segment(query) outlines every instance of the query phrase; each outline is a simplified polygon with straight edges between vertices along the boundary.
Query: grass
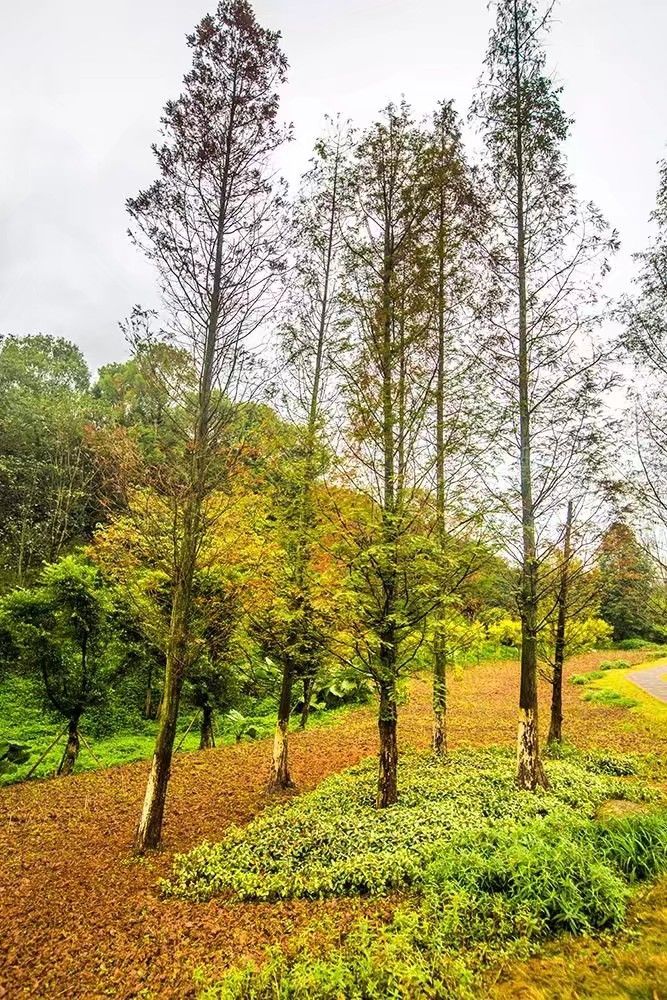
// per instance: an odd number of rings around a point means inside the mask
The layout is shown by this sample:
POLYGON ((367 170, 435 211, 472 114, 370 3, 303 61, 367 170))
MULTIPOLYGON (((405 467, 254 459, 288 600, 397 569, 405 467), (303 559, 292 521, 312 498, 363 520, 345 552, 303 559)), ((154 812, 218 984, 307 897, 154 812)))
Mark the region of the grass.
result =
MULTIPOLYGON (((625 670, 607 670, 602 677, 595 680, 590 693, 595 696, 590 699, 595 703, 628 708, 632 714, 641 715, 648 725, 657 732, 664 733, 667 728, 667 703, 663 702, 644 691, 629 679, 625 670)), ((634 666, 633 672, 645 669, 653 669, 659 664, 654 661, 634 666)))
POLYGON ((504 969, 499 980, 487 994, 494 1000, 575 1000, 582 997, 592 1000, 617 1000, 622 997, 631 1000, 660 1000, 664 997, 667 972, 667 878, 662 878, 655 884, 642 888, 631 903, 624 930, 620 934, 597 937, 561 937, 555 942, 543 946, 537 956, 522 962, 513 962, 504 969))
MULTIPOLYGON (((0 787, 24 779, 41 755, 64 729, 65 720, 44 708, 33 685, 28 679, 18 676, 8 676, 0 685, 0 739, 27 746, 31 755, 25 763, 0 775, 0 787)), ((125 764, 150 758, 154 751, 157 722, 139 717, 138 713, 122 712, 110 719, 92 709, 82 717, 80 728, 82 735, 81 747, 74 771, 79 772, 125 764), (117 730, 109 734, 103 731, 111 727, 117 730)), ((187 708, 181 714, 176 741, 179 752, 198 751, 200 736, 197 723, 186 733, 196 710, 187 708)), ((33 778, 45 778, 54 775, 63 754, 64 734, 35 770, 33 778)), ((252 725, 252 736, 242 735, 243 739, 261 739, 272 735, 276 716, 272 710, 268 715, 247 717, 244 723, 252 725)), ((238 722, 216 718, 217 744, 221 746, 237 742, 238 722)), ((351 705, 311 714, 310 726, 326 726, 338 721, 351 705)))
MULTIPOLYGON (((382 812, 371 807, 374 765, 367 762, 325 781, 319 788, 282 808, 270 809, 243 829, 234 829, 220 845, 204 845, 176 859, 174 876, 166 891, 186 898, 204 900, 215 894, 254 900, 402 891, 406 895, 388 924, 360 920, 341 943, 315 926, 285 950, 268 952, 264 963, 241 965, 204 989, 205 1000, 268 1000, 272 998, 335 1000, 340 997, 379 998, 471 998, 480 996, 485 977, 497 963, 530 955, 546 938, 558 933, 590 934, 621 927, 632 886, 667 870, 667 810, 645 807, 617 818, 596 819, 602 805, 610 798, 641 803, 657 797, 645 784, 609 775, 610 760, 568 753, 568 758, 547 762, 551 790, 531 795, 514 787, 512 754, 487 750, 456 752, 445 766, 428 754, 410 754, 403 766, 403 795, 400 804, 382 812)), ((620 761, 620 770, 633 770, 629 763, 620 761)))

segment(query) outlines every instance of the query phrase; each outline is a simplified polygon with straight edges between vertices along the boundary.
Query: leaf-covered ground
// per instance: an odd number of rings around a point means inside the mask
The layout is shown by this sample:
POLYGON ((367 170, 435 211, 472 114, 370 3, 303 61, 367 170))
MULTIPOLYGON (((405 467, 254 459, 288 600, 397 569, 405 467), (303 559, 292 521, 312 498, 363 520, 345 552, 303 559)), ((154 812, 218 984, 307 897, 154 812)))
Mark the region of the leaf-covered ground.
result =
MULTIPOLYGON (((174 766, 167 813, 164 853, 145 861, 132 860, 130 846, 148 769, 146 762, 58 779, 9 787, 0 792, 0 998, 26 998, 185 998, 195 995, 192 972, 199 967, 213 974, 244 956, 260 957, 267 944, 280 943, 286 936, 328 913, 343 931, 360 913, 390 912, 392 901, 335 899, 322 901, 295 900, 277 903, 226 903, 215 899, 203 904, 158 897, 156 882, 170 871, 173 855, 206 839, 219 840, 231 823, 245 823, 266 805, 269 746, 266 741, 177 756, 174 766)), ((512 743, 514 736, 518 664, 506 662, 470 668, 450 690, 450 743, 454 746, 512 743)), ((581 746, 667 756, 667 737, 635 712, 582 701, 582 688, 565 684, 566 736, 581 746)), ((292 737, 293 773, 301 789, 313 788, 324 776, 343 769, 376 751, 373 709, 362 709, 341 719, 336 725, 292 737)), ((430 734, 430 690, 425 682, 412 682, 410 699, 400 713, 400 738, 404 745, 427 746, 430 734)), ((592 654, 572 661, 568 674, 592 670, 602 657, 592 654)), ((623 659, 641 662, 642 653, 624 654, 623 659)))

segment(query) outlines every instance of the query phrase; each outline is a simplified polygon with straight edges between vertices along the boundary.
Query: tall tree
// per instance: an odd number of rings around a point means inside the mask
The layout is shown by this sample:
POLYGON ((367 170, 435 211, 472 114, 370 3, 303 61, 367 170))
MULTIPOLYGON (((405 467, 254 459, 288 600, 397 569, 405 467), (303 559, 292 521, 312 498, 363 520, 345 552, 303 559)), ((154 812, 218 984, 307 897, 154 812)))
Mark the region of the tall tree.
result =
POLYGON ((564 496, 573 459, 585 446, 590 414, 599 390, 599 366, 604 353, 592 340, 598 275, 606 269, 606 253, 614 249, 616 241, 593 206, 580 206, 567 170, 562 147, 571 125, 560 104, 561 93, 546 73, 543 45, 555 4, 523 0, 498 0, 486 61, 486 70, 474 108, 486 138, 496 237, 490 257, 497 283, 496 298, 488 318, 492 328, 486 363, 499 399, 504 401, 500 445, 516 463, 518 487, 507 504, 508 517, 518 519, 521 578, 519 599, 522 627, 517 776, 519 787, 533 789, 546 781, 539 755, 537 683, 538 659, 540 541, 564 496))
POLYGON ((350 312, 349 352, 339 366, 348 409, 347 447, 348 467, 364 499, 360 505, 361 516, 356 537, 350 532, 352 578, 358 593, 361 627, 356 649, 380 696, 378 724, 380 746, 377 806, 386 807, 397 800, 397 680, 414 655, 405 648, 405 640, 418 628, 426 613, 419 599, 423 593, 417 581, 420 555, 413 536, 419 486, 425 473, 419 469, 418 450, 430 388, 425 362, 425 342, 429 324, 421 299, 423 284, 418 275, 423 266, 421 238, 429 204, 430 188, 427 167, 428 136, 414 122, 409 107, 388 105, 380 119, 360 136, 355 146, 350 181, 354 200, 347 226, 346 296, 350 312))
POLYGON ((282 355, 285 360, 287 405, 297 422, 298 433, 287 468, 291 481, 283 494, 286 542, 286 579, 277 600, 278 618, 282 617, 282 629, 288 633, 281 658, 282 680, 274 742, 271 788, 279 789, 293 786, 288 763, 288 734, 294 680, 302 680, 305 721, 315 679, 322 659, 324 636, 317 632, 313 602, 312 558, 317 529, 315 486, 324 468, 325 452, 321 439, 323 398, 331 371, 331 355, 340 309, 341 210, 344 199, 344 176, 348 142, 346 126, 339 121, 330 124, 329 133, 317 142, 310 170, 303 178, 294 213, 294 265, 289 276, 291 291, 288 297, 287 318, 282 330, 282 355))
POLYGON ((434 116, 431 140, 431 210, 425 226, 426 238, 433 243, 427 277, 427 295, 431 297, 434 333, 434 414, 435 432, 433 446, 435 491, 434 537, 439 553, 438 585, 441 599, 435 614, 433 650, 433 750, 443 756, 447 749, 446 713, 447 663, 446 619, 452 598, 474 566, 474 560, 462 562, 452 556, 450 541, 462 524, 469 521, 469 514, 463 514, 463 492, 469 484, 472 418, 470 412, 470 361, 458 342, 471 321, 471 286, 473 273, 471 265, 472 227, 481 225, 480 213, 476 211, 473 177, 465 159, 458 119, 451 102, 441 102, 434 116))
POLYGON ((270 157, 286 136, 278 124, 278 85, 285 80, 286 60, 280 49, 278 34, 261 28, 246 0, 223 0, 213 15, 207 15, 188 38, 194 61, 180 96, 164 107, 162 144, 154 148, 160 178, 127 204, 133 223, 132 234, 159 272, 165 317, 172 336, 189 350, 196 364, 196 391, 179 400, 183 436, 183 474, 177 488, 179 511, 173 556, 171 611, 162 705, 155 749, 136 837, 138 851, 159 846, 182 683, 189 662, 193 585, 199 553, 208 528, 206 500, 229 473, 224 454, 225 432, 249 364, 248 341, 274 304, 270 292, 276 270, 281 266, 279 237, 280 197, 272 189, 270 157))
POLYGON ((647 249, 635 257, 639 268, 636 280, 636 294, 624 301, 622 318, 626 323, 625 344, 634 360, 638 378, 634 398, 636 417, 636 449, 639 462, 638 491, 642 510, 647 513, 651 524, 667 525, 667 495, 663 485, 667 472, 667 422, 665 418, 665 405, 667 401, 667 159, 659 164, 659 184, 655 209, 651 212, 652 234, 647 249))

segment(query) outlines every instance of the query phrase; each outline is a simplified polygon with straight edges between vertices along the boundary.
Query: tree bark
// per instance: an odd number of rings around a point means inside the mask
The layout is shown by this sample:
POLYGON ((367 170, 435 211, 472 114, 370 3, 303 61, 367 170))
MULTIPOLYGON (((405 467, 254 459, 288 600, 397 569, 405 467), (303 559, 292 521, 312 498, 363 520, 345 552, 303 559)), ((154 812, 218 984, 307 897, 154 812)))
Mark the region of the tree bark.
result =
POLYGON ((291 709, 292 679, 292 666, 286 663, 283 667, 283 672, 278 714, 274 738, 272 768, 269 791, 276 791, 296 787, 289 774, 288 760, 288 734, 291 709))
POLYGON ((68 724, 68 734, 66 746, 57 771, 57 775, 68 775, 72 773, 80 750, 80 738, 78 729, 81 712, 73 714, 70 718, 68 724))
POLYGON ((394 683, 380 682, 379 687, 380 704, 379 709, 378 725, 380 748, 378 782, 376 804, 377 808, 384 808, 397 802, 398 798, 397 773, 398 761, 397 734, 397 708, 394 683))
POLYGON ((215 748, 215 738, 213 728, 213 706, 206 704, 202 710, 202 717, 200 733, 200 749, 215 748))
POLYGON ((573 512, 572 500, 568 504, 564 540, 562 569, 557 603, 558 609, 554 650, 554 664, 553 671, 550 726, 547 743, 551 745, 562 741, 562 692, 565 652, 568 600, 569 578, 569 567, 571 556, 571 536, 573 512))
POLYGON ((444 757, 447 753, 446 682, 446 649, 443 636, 437 635, 434 648, 433 695, 433 726, 432 747, 434 752, 437 756, 444 757))

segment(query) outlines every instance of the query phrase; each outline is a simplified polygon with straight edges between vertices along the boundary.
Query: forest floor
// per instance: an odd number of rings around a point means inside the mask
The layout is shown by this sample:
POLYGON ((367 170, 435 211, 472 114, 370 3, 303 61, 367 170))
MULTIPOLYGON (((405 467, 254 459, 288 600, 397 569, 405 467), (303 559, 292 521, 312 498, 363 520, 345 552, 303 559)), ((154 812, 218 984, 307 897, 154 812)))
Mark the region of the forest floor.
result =
MULTIPOLYGON (((0 997, 12 1000, 27 998, 90 1000, 106 997, 175 1000, 196 996, 193 975, 198 968, 213 976, 241 958, 261 956, 266 945, 274 944, 328 915, 342 931, 361 913, 390 912, 393 902, 358 899, 269 903, 222 902, 194 903, 160 898, 156 882, 169 872, 173 855, 205 840, 219 840, 231 823, 244 824, 269 802, 266 792, 270 746, 267 740, 176 756, 169 793, 163 853, 141 860, 132 858, 131 841, 143 794, 148 765, 146 761, 68 777, 15 785, 0 790, 0 997)), ((507 661, 472 667, 450 685, 449 718, 450 746, 512 745, 515 733, 518 663, 507 661)), ((655 755, 667 760, 667 731, 637 710, 584 702, 582 688, 565 683, 565 736, 577 746, 655 755)), ((372 706, 350 712, 334 724, 291 736, 292 772, 300 790, 312 789, 320 780, 376 752, 376 729, 372 706)), ((430 736, 430 687, 424 680, 412 680, 408 702, 400 709, 400 739, 403 746, 427 747, 430 736)), ((567 676, 592 669, 609 653, 574 658, 566 668, 567 676)), ((518 993, 518 987, 504 996, 591 996, 595 993, 518 993)), ((645 659, 645 652, 611 654, 636 664, 645 659)), ((663 997, 653 990, 635 996, 663 997)), ((541 704, 547 705, 548 692, 544 687, 541 704)))

